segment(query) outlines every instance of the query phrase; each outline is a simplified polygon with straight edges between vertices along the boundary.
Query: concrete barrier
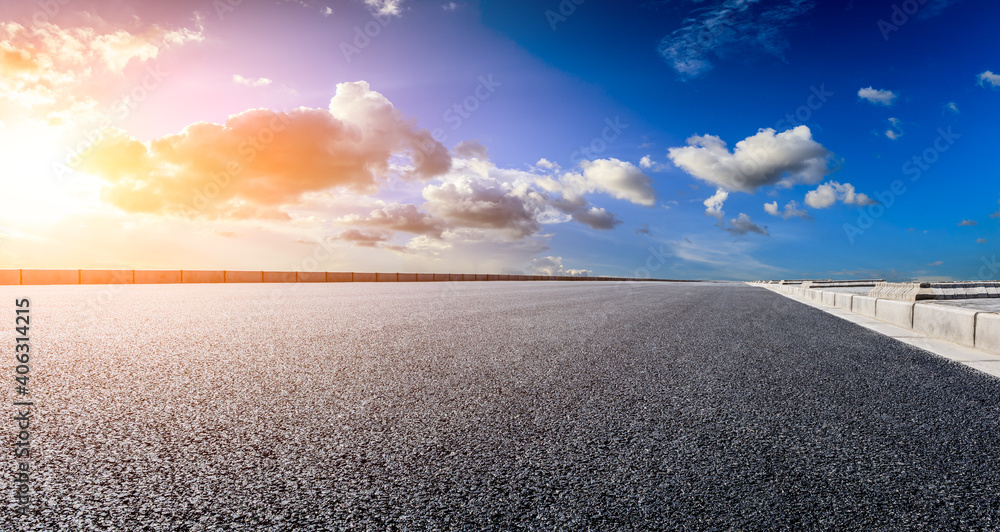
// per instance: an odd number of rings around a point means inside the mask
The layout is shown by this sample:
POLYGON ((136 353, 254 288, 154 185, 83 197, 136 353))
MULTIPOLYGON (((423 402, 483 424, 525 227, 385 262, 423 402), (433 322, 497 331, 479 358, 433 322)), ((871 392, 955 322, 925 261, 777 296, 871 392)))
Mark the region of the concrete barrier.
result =
POLYGON ((225 272, 221 270, 181 270, 181 279, 182 283, 225 283, 225 272))
POLYGON ((1000 353, 1000 314, 994 313, 981 312, 976 316, 975 337, 975 347, 987 351, 994 353, 1000 353))
POLYGON ((262 281, 265 283, 292 283, 296 282, 296 272, 264 271, 262 274, 262 281))
POLYGON ((182 282, 182 272, 179 270, 134 270, 134 284, 178 284, 182 282))
POLYGON ((397 282, 417 282, 417 274, 413 273, 397 273, 397 282))
POLYGON ((877 299, 876 303, 875 318, 889 323, 910 329, 913 329, 914 306, 913 302, 877 299))
POLYGON ((836 306, 836 292, 828 291, 821 291, 821 298, 823 303, 829 306, 836 306))
POLYGON ((838 308, 844 309, 850 311, 852 310, 852 300, 854 296, 853 294, 845 293, 836 293, 834 306, 838 308))
POLYGON ((970 309, 925 303, 915 303, 913 309, 913 329, 920 332, 942 339, 969 346, 975 346, 977 316, 978 312, 970 309))
POLYGON ((463 281, 463 274, 448 274, 449 278, 448 280, 451 281, 463 281))
POLYGON ((311 272, 297 271, 296 274, 296 282, 315 283, 322 283, 327 281, 327 272, 311 272))
POLYGON ((5 269, 0 271, 0 285, 21 285, 21 271, 18 269, 5 269))
POLYGON ((489 281, 499 281, 501 276, 493 274, 488 274, 486 280, 489 281))
POLYGON ((263 283, 263 271, 224 271, 225 283, 263 283))
POLYGON ((354 282, 376 282, 376 273, 366 273, 354 272, 354 282))
POLYGON ((476 279, 476 274, 462 274, 462 281, 475 281, 476 279))
POLYGON ((487 281, 488 279, 488 275, 486 274, 475 274, 475 280, 478 281, 487 281))
POLYGON ((433 274, 433 281, 438 282, 445 282, 450 280, 450 274, 433 274))
POLYGON ((21 272, 21 285, 50 285, 79 284, 80 274, 80 270, 39 270, 23 269, 21 272))
POLYGON ((80 270, 80 284, 133 284, 134 270, 80 270))
POLYGON ((868 317, 875 318, 876 316, 876 309, 877 299, 866 296, 857 296, 857 295, 852 298, 852 312, 868 317))
POLYGON ((326 282, 353 282, 354 276, 353 272, 326 272, 326 282))
POLYGON ((396 273, 376 273, 376 282, 397 282, 398 280, 396 273))
POLYGON ((429 274, 419 273, 421 274, 416 274, 416 278, 417 282, 431 282, 435 281, 435 274, 429 274))

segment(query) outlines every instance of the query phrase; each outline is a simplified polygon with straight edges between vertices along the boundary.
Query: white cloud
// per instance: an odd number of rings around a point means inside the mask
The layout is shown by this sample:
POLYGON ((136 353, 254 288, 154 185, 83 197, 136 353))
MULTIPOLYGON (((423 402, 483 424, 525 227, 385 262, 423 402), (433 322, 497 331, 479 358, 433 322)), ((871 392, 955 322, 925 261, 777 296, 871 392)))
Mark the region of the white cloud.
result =
POLYGON ((738 142, 731 153, 725 142, 713 135, 695 136, 688 139, 688 146, 669 148, 668 155, 675 165, 695 177, 729 190, 736 190, 751 193, 761 186, 772 185, 792 186, 799 183, 812 184, 818 182, 832 171, 828 164, 832 154, 820 144, 812 139, 811 130, 803 125, 781 133, 769 128, 738 142))
POLYGON ((820 209, 828 208, 839 201, 845 204, 862 206, 876 203, 864 193, 856 193, 855 188, 852 184, 848 183, 842 184, 834 181, 830 181, 821 185, 814 190, 807 193, 805 197, 806 204, 813 208, 820 209))
POLYGON ((591 276, 594 272, 584 269, 568 269, 563 266, 562 261, 562 257, 547 256, 533 259, 528 267, 528 271, 533 275, 564 276, 591 276))
POLYGON ((721 220, 724 215, 722 208, 724 203, 728 197, 728 192, 721 188, 719 188, 714 195, 705 200, 703 203, 706 207, 705 214, 715 217, 721 220))
POLYGON ((455 2, 449 2, 442 5, 442 9, 446 11, 455 11, 459 6, 460 5, 455 2))
POLYGON ((647 156, 643 156, 640 160, 640 167, 645 168, 643 169, 648 169, 652 167, 654 163, 653 163, 650 155, 645 155, 647 156))
POLYGON ((404 1, 405 0, 364 0, 366 5, 373 10, 376 14, 383 15, 401 16, 401 7, 404 1))
POLYGON ((859 89, 858 96, 863 99, 868 101, 873 104, 878 104, 887 106, 891 106, 897 97, 897 95, 890 90, 885 90, 875 89, 870 86, 868 87, 859 89))
POLYGON ((684 21, 684 25, 661 40, 658 50, 663 59, 685 79, 698 78, 714 68, 714 62, 725 57, 744 57, 749 53, 760 51, 782 58, 788 43, 784 36, 785 29, 793 25, 795 19, 813 8, 815 2, 811 0, 785 0, 767 3, 750 0, 723 0, 713 7, 702 10, 695 16, 684 21))
POLYGON ((962 226, 975 226, 979 223, 973 220, 963 220, 957 225, 962 226))
POLYGON ((581 161, 580 166, 582 173, 574 172, 565 173, 558 182, 552 182, 554 191, 558 191, 569 197, 595 192, 607 194, 613 197, 644 206, 653 206, 657 198, 650 179, 636 165, 613 158, 590 161, 581 161))
POLYGON ((267 86, 271 84, 272 80, 262 77, 254 79, 246 78, 238 74, 234 74, 232 78, 233 81, 238 84, 250 87, 258 87, 267 86))
POLYGON ((959 114, 960 112, 956 102, 949 102, 944 106, 944 110, 947 111, 951 112, 955 114, 959 114))
POLYGON ((321 11, 322 15, 325 17, 331 16, 334 12, 332 8, 328 6, 325 6, 321 11))
POLYGON ((991 71, 987 70, 979 74, 977 78, 979 86, 985 87, 989 86, 991 88, 995 89, 1000 87, 1000 74, 996 74, 991 71))
POLYGON ((777 201, 764 204, 764 210, 769 214, 787 219, 797 217, 804 219, 810 218, 806 210, 800 208, 799 204, 793 200, 786 204, 783 211, 779 210, 777 201))
POLYGON ((889 125, 888 129, 885 131, 885 135, 891 140, 896 140, 903 136, 904 132, 901 127, 902 123, 900 119, 892 117, 888 119, 889 125))
POLYGON ((541 158, 535 165, 536 167, 547 170, 556 170, 560 169, 560 165, 549 160, 545 158, 541 158))
POLYGON ((458 143, 452 150, 453 154, 458 157, 467 158, 472 158, 484 160, 488 160, 488 148, 476 140, 465 140, 458 143))

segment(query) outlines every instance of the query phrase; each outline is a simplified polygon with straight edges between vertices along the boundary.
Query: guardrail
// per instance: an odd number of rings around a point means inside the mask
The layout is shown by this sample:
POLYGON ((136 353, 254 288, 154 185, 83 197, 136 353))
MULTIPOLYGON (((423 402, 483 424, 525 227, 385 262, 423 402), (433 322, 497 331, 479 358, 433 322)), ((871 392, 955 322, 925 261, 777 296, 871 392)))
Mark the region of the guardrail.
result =
POLYGON ((845 310, 944 340, 1000 355, 1000 314, 972 309, 934 303, 930 301, 908 301, 810 288, 804 288, 797 285, 775 285, 761 280, 749 284, 787 295, 794 296, 845 310))
POLYGON ((339 283, 348 282, 434 282, 477 281, 489 282, 502 281, 595 281, 660 282, 698 282, 667 279, 593 276, 555 276, 508 274, 450 274, 426 273, 335 272, 269 271, 215 270, 140 270, 0 269, 0 285, 63 285, 86 284, 178 284, 201 283, 296 283, 319 282, 339 283))

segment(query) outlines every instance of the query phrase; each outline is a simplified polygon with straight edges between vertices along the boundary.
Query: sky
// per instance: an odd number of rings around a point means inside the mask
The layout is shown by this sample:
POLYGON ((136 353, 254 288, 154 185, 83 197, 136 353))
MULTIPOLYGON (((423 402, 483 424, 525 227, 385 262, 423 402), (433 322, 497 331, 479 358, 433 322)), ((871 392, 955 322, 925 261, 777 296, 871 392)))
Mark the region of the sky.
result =
POLYGON ((841 1, 789 0, 652 0, 623 3, 594 0, 271 0, 182 0, 166 3, 113 0, 42 0, 2 4, 0 20, 0 268, 141 268, 512 273, 702 279, 884 278, 891 280, 1000 279, 1000 182, 994 156, 1000 112, 1000 42, 991 37, 1000 5, 969 0, 841 1))

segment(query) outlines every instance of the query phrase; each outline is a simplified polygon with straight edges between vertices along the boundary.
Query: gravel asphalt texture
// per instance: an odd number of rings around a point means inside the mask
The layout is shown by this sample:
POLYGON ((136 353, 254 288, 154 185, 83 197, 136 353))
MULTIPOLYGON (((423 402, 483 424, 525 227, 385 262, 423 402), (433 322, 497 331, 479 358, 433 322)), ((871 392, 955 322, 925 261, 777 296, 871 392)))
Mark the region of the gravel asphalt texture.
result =
MULTIPOLYGON (((473 283, 0 287, 4 323, 13 323, 13 297, 32 298, 32 398, 38 403, 32 428, 35 505, 29 521, 0 516, 1 530, 813 530, 1000 529, 1000 381, 759 288, 732 283, 659 283, 479 282, 473 283)), ((5 351, 3 369, 13 378, 11 324, 0 333, 5 351)), ((1 432, 12 449, 14 423, 8 415, 1 432)))

